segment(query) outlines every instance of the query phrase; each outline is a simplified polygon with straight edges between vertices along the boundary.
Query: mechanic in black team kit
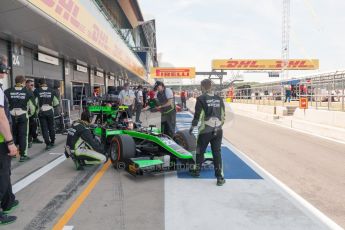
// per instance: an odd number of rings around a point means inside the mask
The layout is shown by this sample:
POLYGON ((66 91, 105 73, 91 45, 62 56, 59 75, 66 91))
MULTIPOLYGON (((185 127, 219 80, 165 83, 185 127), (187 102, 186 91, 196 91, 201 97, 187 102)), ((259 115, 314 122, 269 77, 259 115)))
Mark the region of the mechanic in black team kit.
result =
MULTIPOLYGON (((12 216, 6 215, 11 213, 19 204, 18 200, 15 199, 15 196, 12 191, 11 178, 10 180, 11 172, 11 158, 17 154, 17 148, 13 140, 12 136, 9 122, 11 118, 8 109, 8 103, 3 91, 1 82, 0 84, 0 226, 3 225, 13 223, 17 218, 16 216, 12 216)), ((4 79, 7 75, 9 69, 7 66, 7 58, 3 56, 0 56, 0 79, 4 79)))
POLYGON ((47 86, 47 83, 45 79, 40 79, 39 83, 40 87, 34 91, 34 94, 38 103, 39 110, 38 115, 41 127, 42 134, 46 145, 46 150, 51 149, 54 145, 55 139, 55 135, 54 112, 54 108, 59 104, 58 95, 56 95, 56 91, 51 88, 47 86))
POLYGON ((12 131, 14 139, 15 144, 19 146, 20 162, 26 161, 29 157, 27 156, 29 124, 29 112, 34 115, 36 109, 34 100, 34 96, 32 92, 28 90, 25 86, 25 78, 22 76, 17 76, 15 79, 15 86, 6 90, 5 94, 9 102, 9 107, 12 120, 12 131))
POLYGON ((212 83, 210 79, 206 79, 201 82, 201 90, 203 94, 197 98, 195 108, 195 112, 190 131, 191 134, 200 121, 199 135, 197 140, 196 159, 196 164, 194 170, 191 171, 192 176, 199 177, 202 164, 204 160, 204 154, 209 143, 211 144, 211 148, 213 156, 213 160, 215 172, 215 175, 217 179, 217 185, 222 186, 225 182, 223 171, 221 152, 221 146, 223 134, 222 126, 225 120, 225 108, 223 100, 218 96, 214 95, 212 91, 212 83))
POLYGON ((171 137, 173 137, 175 133, 176 123, 176 113, 175 102, 173 92, 170 88, 166 88, 163 82, 157 80, 153 88, 156 93, 153 100, 152 97, 150 102, 149 100, 148 106, 141 111, 145 111, 149 109, 158 109, 161 113, 161 132, 171 137))
POLYGON ((89 121, 89 117, 82 115, 82 119, 75 121, 72 125, 72 127, 68 129, 68 134, 66 144, 66 150, 65 154, 67 158, 70 157, 73 159, 77 170, 82 170, 84 165, 91 165, 104 163, 107 159, 104 153, 104 149, 102 145, 93 135, 89 127, 90 125, 89 121))
MULTIPOLYGON (((37 130, 38 125, 37 124, 37 112, 33 111, 30 111, 29 118, 29 131, 28 142, 29 140, 28 148, 31 148, 33 143, 37 144, 41 144, 43 143, 40 139, 39 141, 37 130)), ((30 79, 26 80, 26 87, 29 91, 33 93, 34 91, 34 81, 30 79)), ((36 98, 34 102, 35 103, 36 111, 38 110, 36 98)))
POLYGON ((158 92, 157 93, 156 98, 159 103, 159 104, 156 108, 160 110, 161 114, 161 127, 162 133, 163 133, 171 137, 173 137, 175 133, 176 123, 176 113, 175 102, 173 92, 170 88, 166 88, 163 82, 157 80, 154 86, 154 90, 158 92))

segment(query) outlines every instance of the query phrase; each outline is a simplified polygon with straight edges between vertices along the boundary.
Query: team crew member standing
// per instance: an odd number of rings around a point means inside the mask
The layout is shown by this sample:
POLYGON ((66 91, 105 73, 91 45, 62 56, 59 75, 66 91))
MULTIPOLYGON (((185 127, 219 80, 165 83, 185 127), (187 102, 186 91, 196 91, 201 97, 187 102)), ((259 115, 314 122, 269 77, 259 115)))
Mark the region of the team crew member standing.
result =
POLYGON ((46 145, 46 150, 50 149, 54 146, 55 140, 55 132, 54 113, 54 109, 59 103, 58 96, 56 95, 56 91, 48 87, 45 79, 40 79, 40 87, 34 91, 35 97, 38 102, 39 110, 38 115, 41 127, 42 134, 46 145))
POLYGON ((161 127, 162 133, 163 133, 171 137, 173 137, 175 133, 176 123, 176 112, 173 92, 170 88, 166 88, 163 82, 159 81, 157 81, 154 86, 154 90, 157 91, 157 99, 160 105, 156 107, 161 111, 161 127))
POLYGON ((129 84, 127 83, 124 84, 124 89, 120 91, 119 96, 120 101, 121 105, 129 106, 127 112, 129 117, 132 118, 133 109, 135 100, 135 96, 134 92, 130 89, 129 88, 129 84))
POLYGON ((140 119, 141 110, 142 110, 144 103, 142 87, 140 84, 137 89, 137 91, 135 95, 136 97, 136 121, 137 123, 141 122, 140 119))
POLYGON ((186 110, 187 106, 186 105, 186 91, 181 91, 180 96, 181 100, 182 110, 186 110))
MULTIPOLYGON (((14 216, 10 216, 6 215, 9 214, 18 206, 19 202, 15 200, 15 196, 12 191, 12 187, 10 178, 11 172, 11 158, 17 154, 17 149, 14 143, 10 128, 8 116, 6 116, 8 108, 7 102, 1 84, 0 85, 0 202, 2 211, 0 211, 0 225, 13 223, 17 218, 14 216)), ((7 76, 7 72, 8 70, 7 65, 3 62, 7 62, 7 58, 1 57, 0 68, 0 80, 7 76)))
POLYGON ((28 112, 35 113, 36 108, 34 104, 34 97, 33 93, 28 90, 25 86, 25 78, 22 76, 17 76, 15 79, 15 87, 10 88, 5 91, 5 94, 9 102, 9 107, 12 120, 12 130, 15 144, 19 146, 20 162, 23 162, 29 159, 27 155, 28 142, 29 122, 29 116, 28 112))
POLYGON ((195 113, 190 130, 190 134, 197 125, 200 120, 199 135, 197 140, 196 161, 196 166, 192 173, 193 177, 199 177, 202 164, 204 160, 204 154, 209 143, 211 143, 211 148, 213 156, 213 160, 215 172, 215 175, 217 179, 217 185, 222 186, 225 182, 222 165, 221 148, 222 139, 223 135, 222 126, 225 120, 225 108, 223 100, 212 92, 212 83, 210 79, 206 79, 201 82, 201 90, 203 94, 197 98, 195 109, 195 113))
MULTIPOLYGON (((36 122, 37 117, 37 113, 33 111, 29 111, 29 135, 28 139, 29 141, 29 145, 28 143, 29 149, 32 145, 32 143, 36 143, 39 144, 43 143, 42 141, 38 139, 37 126, 37 120, 36 122)), ((34 89, 34 84, 33 80, 30 80, 30 79, 26 81, 26 87, 29 91, 33 93, 34 89)), ((38 108, 35 99, 35 106, 37 112, 38 108)))

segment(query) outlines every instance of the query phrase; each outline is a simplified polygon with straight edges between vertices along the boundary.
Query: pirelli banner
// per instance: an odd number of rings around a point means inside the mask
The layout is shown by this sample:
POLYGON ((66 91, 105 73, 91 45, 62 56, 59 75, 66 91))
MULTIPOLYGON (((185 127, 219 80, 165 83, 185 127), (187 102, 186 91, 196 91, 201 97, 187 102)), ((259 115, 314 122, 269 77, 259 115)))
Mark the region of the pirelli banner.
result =
MULTIPOLYGON (((223 60, 219 59, 212 61, 212 69, 229 70, 281 70, 283 67, 283 61, 280 59, 225 59, 223 60)), ((290 70, 315 70, 319 68, 319 59, 290 59, 288 64, 285 69, 290 70)))
POLYGON ((189 67, 171 68, 161 68, 153 67, 155 68, 151 68, 151 78, 181 78, 179 79, 186 78, 195 78, 195 68, 193 67, 189 67))

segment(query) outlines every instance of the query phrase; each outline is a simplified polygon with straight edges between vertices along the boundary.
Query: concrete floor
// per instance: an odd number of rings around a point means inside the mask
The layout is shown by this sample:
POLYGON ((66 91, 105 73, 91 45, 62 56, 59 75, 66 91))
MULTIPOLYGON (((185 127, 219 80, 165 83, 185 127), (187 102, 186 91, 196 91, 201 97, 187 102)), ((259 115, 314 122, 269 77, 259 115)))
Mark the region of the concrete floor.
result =
MULTIPOLYGON (((314 229, 323 229, 319 225, 312 223, 308 218, 277 191, 261 180, 229 180, 225 187, 221 188, 214 187, 214 180, 189 180, 177 178, 175 174, 160 175, 135 178, 122 171, 109 168, 94 189, 67 224, 77 229, 176 229, 174 226, 180 229, 209 229, 213 226, 211 221, 201 227, 200 223, 207 223, 207 216, 224 217, 224 222, 219 225, 226 229, 235 222, 238 229, 303 229, 307 226, 314 229), (210 200, 209 195, 215 192, 219 194, 210 200), (195 207, 195 202, 201 203, 195 207)), ((247 118, 235 116, 234 122, 225 125, 225 137, 234 145, 253 159, 271 173, 338 223, 344 225, 344 177, 344 158, 343 146, 247 118)), ((3 229, 51 229, 85 188, 101 166, 90 167, 83 171, 76 171, 71 160, 67 159, 16 194, 21 203, 19 208, 13 213, 20 219, 15 223, 1 228, 3 229)), ((37 145, 29 151, 34 158, 25 163, 13 162, 13 184, 59 158, 63 152, 64 135, 57 140, 57 147, 49 152, 42 151, 44 145, 37 145)), ((142 114, 142 121, 159 124, 159 114, 142 114)))
POLYGON ((337 143, 273 125, 242 116, 235 115, 234 120, 225 124, 224 130, 226 139, 265 169, 332 219, 339 224, 345 227, 345 158, 345 145, 337 143))

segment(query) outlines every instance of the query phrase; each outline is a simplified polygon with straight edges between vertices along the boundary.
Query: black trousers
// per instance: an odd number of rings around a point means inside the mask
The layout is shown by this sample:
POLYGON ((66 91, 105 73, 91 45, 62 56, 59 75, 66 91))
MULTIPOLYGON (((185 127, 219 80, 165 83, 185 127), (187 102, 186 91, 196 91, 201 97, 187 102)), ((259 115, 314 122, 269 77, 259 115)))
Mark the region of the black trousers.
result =
POLYGON ((183 109, 187 108, 186 103, 186 98, 185 97, 181 97, 181 101, 182 109, 183 109))
POLYGON ((211 130, 209 131, 205 130, 198 136, 196 154, 196 162, 197 170, 201 170, 201 167, 204 160, 204 154, 206 150, 209 143, 211 144, 211 148, 213 157, 213 162, 215 171, 215 175, 217 178, 225 176, 223 174, 221 150, 221 146, 223 135, 223 130, 221 129, 217 129, 219 130, 215 133, 211 130))
POLYGON ((36 116, 33 116, 29 117, 29 138, 28 136, 29 142, 31 142, 38 137, 37 128, 38 127, 37 123, 36 116))
POLYGON ((136 116, 135 114, 136 118, 136 122, 140 122, 140 118, 142 107, 143 109, 143 104, 139 103, 137 103, 136 106, 136 116))
POLYGON ((133 112, 133 111, 132 107, 133 109, 132 105, 128 105, 128 109, 126 110, 128 117, 128 118, 132 118, 133 112))
POLYGON ((176 110, 174 110, 166 114, 162 113, 161 116, 161 131, 162 133, 167 135, 173 138, 174 134, 175 134, 176 122, 176 110))
POLYGON ((13 137, 15 144, 19 146, 19 152, 21 156, 27 156, 28 140, 28 122, 27 114, 23 114, 19 116, 11 116, 12 122, 12 129, 13 137))
POLYGON ((38 116, 39 116, 39 118, 41 129, 42 135, 44 139, 45 144, 47 145, 55 142, 55 126, 54 113, 52 109, 51 110, 45 111, 41 111, 38 116))
POLYGON ((15 199, 15 196, 12 191, 12 187, 10 178, 11 174, 11 157, 7 155, 9 152, 6 144, 2 143, 0 145, 0 196, 1 208, 4 210, 10 208, 15 199))

